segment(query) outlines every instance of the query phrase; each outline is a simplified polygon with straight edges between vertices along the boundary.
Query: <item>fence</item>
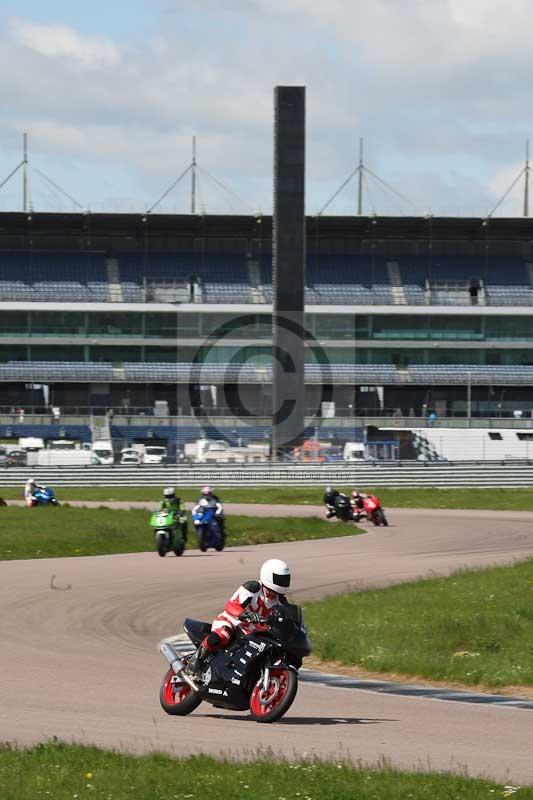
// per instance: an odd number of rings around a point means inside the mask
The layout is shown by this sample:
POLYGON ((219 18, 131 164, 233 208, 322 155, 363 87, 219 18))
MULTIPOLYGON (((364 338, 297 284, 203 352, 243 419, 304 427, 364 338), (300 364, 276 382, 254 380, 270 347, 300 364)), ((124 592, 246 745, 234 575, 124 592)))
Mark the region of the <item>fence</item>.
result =
MULTIPOLYGON (((349 465, 284 465, 200 466, 183 467, 174 465, 162 466, 131 466, 41 467, 36 475, 40 482, 57 487, 80 486, 132 486, 137 487, 174 485, 181 487, 212 483, 218 486, 301 486, 352 485, 363 488, 370 487, 533 487, 533 461, 512 462, 446 463, 423 463, 404 462, 349 465)), ((28 476, 27 468, 10 467, 0 471, 0 486, 23 486, 28 476)))

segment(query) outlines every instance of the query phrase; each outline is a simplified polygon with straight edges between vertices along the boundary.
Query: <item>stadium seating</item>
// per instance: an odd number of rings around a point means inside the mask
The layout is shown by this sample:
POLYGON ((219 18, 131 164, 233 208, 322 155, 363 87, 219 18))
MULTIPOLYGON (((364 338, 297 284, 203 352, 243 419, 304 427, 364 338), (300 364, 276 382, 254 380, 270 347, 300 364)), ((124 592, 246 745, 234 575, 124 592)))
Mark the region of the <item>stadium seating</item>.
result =
MULTIPOLYGON (((165 288, 178 281, 184 289, 179 301, 195 300, 210 304, 227 303, 272 302, 272 267, 270 254, 257 259, 260 280, 258 296, 252 291, 245 253, 228 254, 198 253, 119 253, 109 257, 102 253, 29 252, 1 251, 0 256, 0 300, 108 302, 122 301, 131 303, 165 299, 165 288), (160 292, 148 292, 146 287, 161 284, 160 292)), ((307 260, 306 303, 328 305, 467 305, 473 303, 468 290, 473 280, 480 286, 479 304, 524 306, 533 304, 533 292, 525 262, 519 259, 493 257, 486 263, 484 259, 456 257, 403 256, 389 260, 385 256, 320 254, 309 252, 307 260)))

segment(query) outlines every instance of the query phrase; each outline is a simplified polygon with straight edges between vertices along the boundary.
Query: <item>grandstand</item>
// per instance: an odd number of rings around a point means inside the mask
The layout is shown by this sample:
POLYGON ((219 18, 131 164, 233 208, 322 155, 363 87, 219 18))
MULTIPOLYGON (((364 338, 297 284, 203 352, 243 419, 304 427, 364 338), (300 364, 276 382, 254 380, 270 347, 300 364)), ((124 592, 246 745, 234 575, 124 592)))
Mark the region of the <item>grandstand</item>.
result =
MULTIPOLYGON (((183 425, 172 446, 196 435, 207 419, 248 415, 267 418, 271 411, 272 348, 271 337, 272 267, 272 222, 271 217, 0 213, 0 411, 6 418, 0 435, 13 434, 12 409, 25 408, 26 424, 53 404, 73 416, 102 416, 111 408, 116 415, 146 417, 146 426, 115 426, 117 439, 169 439, 169 425, 152 425, 156 403, 167 403, 169 418, 180 417, 183 425)), ((306 403, 310 417, 320 405, 322 385, 332 385, 333 418, 387 414, 424 416, 431 409, 441 417, 532 415, 533 405, 533 224, 527 219, 469 219, 346 217, 307 218, 306 324, 309 344, 305 371, 306 403)), ((245 438, 267 438, 267 424, 250 426, 245 438)), ((233 441, 235 422, 223 431, 233 441)))

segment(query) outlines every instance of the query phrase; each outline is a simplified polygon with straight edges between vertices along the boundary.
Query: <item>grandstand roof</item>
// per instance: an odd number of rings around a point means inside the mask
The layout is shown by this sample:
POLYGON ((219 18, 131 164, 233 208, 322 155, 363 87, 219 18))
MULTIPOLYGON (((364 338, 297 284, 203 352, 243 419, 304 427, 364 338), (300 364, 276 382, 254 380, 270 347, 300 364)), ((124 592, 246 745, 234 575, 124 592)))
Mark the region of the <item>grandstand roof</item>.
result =
MULTIPOLYGON (((80 213, 0 212, 0 242, 3 237, 32 236, 50 240, 51 246, 60 246, 58 239, 81 237, 80 248, 85 250, 90 239, 97 250, 99 239, 120 238, 122 247, 125 240, 130 239, 133 247, 142 240, 147 229, 151 236, 180 237, 254 237, 271 238, 273 217, 253 215, 197 215, 80 213)), ((324 216, 307 216, 307 233, 323 237, 340 236, 359 238, 377 237, 382 238, 428 239, 430 227, 433 239, 487 239, 533 240, 533 218, 517 218, 437 217, 324 216)), ((18 247, 28 247, 29 242, 20 240, 18 247)))

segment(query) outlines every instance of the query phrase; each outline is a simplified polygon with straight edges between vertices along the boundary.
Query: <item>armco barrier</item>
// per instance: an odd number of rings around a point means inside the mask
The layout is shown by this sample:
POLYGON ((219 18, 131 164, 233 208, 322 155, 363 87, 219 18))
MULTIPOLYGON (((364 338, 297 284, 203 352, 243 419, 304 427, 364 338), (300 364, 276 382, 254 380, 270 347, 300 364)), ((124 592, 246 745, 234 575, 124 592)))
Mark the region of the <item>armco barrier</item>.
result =
POLYGON ((10 467, 0 470, 0 486, 23 486, 31 473, 40 481, 55 487, 78 486, 163 486, 171 484, 178 486, 199 486, 208 482, 221 486, 264 486, 343 485, 387 487, 533 487, 533 462, 432 463, 406 462, 379 462, 353 465, 241 465, 210 466, 200 465, 188 467, 172 465, 164 466, 128 466, 44 467, 31 469, 10 467))

